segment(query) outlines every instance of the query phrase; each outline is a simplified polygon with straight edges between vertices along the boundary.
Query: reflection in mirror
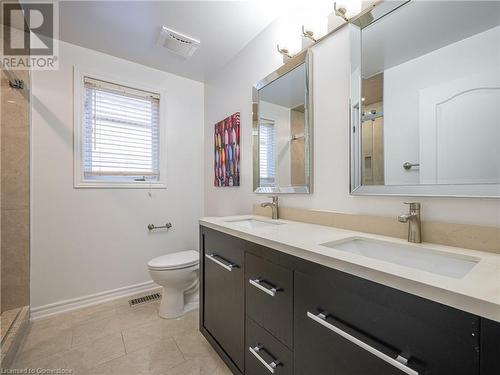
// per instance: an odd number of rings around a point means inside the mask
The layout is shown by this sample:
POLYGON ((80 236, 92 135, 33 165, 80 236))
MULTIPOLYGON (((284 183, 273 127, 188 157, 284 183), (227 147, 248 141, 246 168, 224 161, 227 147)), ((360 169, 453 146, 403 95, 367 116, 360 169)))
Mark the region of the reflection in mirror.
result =
POLYGON ((372 17, 366 25, 351 25, 351 36, 356 49, 352 54, 352 84, 351 189, 354 194, 441 195, 464 196, 500 196, 500 118, 498 114, 500 103, 500 2, 482 1, 411 1, 377 19, 372 17))
POLYGON ((362 156, 362 174, 361 176, 363 185, 384 185, 384 154, 383 149, 384 143, 383 139, 384 135, 383 130, 383 73, 379 73, 369 78, 362 80, 361 114, 362 156))
POLYGON ((260 154, 260 186, 303 186, 305 181, 304 158, 304 135, 305 118, 304 114, 305 92, 305 66, 302 64, 281 78, 272 82, 259 91, 259 113, 260 119, 259 132, 260 154))
POLYGON ((257 174, 254 178, 255 191, 263 193, 310 193, 309 176, 310 122, 307 118, 308 81, 307 64, 304 56, 299 64, 295 63, 291 66, 285 67, 279 75, 271 75, 271 79, 257 84, 256 93, 256 108, 257 114, 254 118, 255 141, 259 147, 254 148, 254 161, 258 158, 258 164, 253 163, 257 174))

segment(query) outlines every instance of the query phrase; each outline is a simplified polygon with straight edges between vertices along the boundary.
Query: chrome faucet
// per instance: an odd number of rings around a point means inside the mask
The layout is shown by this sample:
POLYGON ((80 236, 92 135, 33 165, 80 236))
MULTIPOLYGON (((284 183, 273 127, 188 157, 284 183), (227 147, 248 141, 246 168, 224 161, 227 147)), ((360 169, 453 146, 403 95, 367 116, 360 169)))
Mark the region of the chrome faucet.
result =
POLYGON ((268 198, 272 198, 272 202, 267 202, 261 203, 261 207, 271 207, 272 209, 272 219, 279 219, 279 214, 278 210, 279 206, 279 200, 278 196, 271 196, 268 198))
POLYGON ((398 221, 402 223, 409 223, 408 234, 408 241, 415 243, 422 243, 421 236, 421 218, 420 214, 421 210, 421 204, 417 202, 412 202, 410 203, 404 202, 409 205, 409 214, 398 215, 398 221))

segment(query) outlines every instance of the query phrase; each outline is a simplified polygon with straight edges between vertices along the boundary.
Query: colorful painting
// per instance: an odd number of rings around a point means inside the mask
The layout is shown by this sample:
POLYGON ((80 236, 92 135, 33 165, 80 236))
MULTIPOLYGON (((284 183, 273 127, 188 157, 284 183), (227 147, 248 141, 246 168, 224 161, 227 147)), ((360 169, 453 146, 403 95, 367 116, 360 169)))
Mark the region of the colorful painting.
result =
POLYGON ((236 113, 219 122, 215 126, 214 138, 215 150, 214 171, 215 173, 214 186, 218 187, 233 186, 240 186, 240 167, 239 163, 240 159, 240 112, 236 113))

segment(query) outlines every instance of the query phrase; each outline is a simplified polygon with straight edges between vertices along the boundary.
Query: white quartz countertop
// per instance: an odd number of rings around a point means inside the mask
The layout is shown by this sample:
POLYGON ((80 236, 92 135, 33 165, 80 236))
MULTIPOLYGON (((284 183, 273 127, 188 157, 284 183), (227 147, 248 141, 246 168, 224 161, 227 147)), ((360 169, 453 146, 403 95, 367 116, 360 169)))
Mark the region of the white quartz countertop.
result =
POLYGON ((256 228, 247 228, 234 220, 253 219, 264 221, 273 221, 268 218, 251 215, 225 217, 206 217, 199 220, 200 225, 213 229, 304 259, 388 286, 471 313, 500 322, 500 255, 491 253, 427 243, 410 244, 405 240, 396 238, 346 230, 338 228, 284 220, 278 221, 287 225, 268 225, 256 228), (353 237, 362 237, 368 239, 385 241, 430 249, 459 256, 472 257, 479 259, 478 263, 462 278, 448 277, 344 251, 338 250, 320 245, 328 242, 345 240, 353 237))

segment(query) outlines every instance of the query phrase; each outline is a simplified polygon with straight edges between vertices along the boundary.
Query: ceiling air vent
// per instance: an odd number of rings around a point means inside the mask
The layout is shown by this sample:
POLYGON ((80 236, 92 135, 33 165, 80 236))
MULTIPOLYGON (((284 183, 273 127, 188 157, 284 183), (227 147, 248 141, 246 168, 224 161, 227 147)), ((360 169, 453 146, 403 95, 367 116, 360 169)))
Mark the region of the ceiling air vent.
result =
POLYGON ((200 44, 200 41, 170 29, 164 26, 162 26, 158 42, 158 44, 177 54, 187 58, 192 56, 200 44))

